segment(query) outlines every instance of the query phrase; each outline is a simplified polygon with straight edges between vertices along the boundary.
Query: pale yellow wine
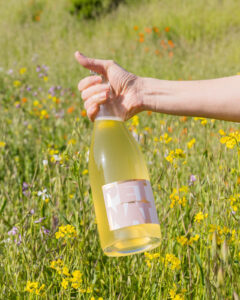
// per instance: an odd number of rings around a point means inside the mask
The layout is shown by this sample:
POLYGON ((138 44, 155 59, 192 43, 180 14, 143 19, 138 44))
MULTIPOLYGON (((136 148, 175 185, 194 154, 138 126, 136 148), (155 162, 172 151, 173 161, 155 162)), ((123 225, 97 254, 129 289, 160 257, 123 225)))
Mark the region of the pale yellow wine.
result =
POLYGON ((123 122, 117 119, 108 119, 103 117, 95 119, 89 158, 89 170, 90 180, 97 223, 101 246, 105 254, 109 256, 123 256, 138 253, 152 249, 159 245, 161 236, 159 224, 148 223, 144 224, 129 226, 114 230, 110 229, 103 195, 102 186, 110 183, 131 180, 144 179, 149 180, 148 171, 143 156, 137 143, 123 122))

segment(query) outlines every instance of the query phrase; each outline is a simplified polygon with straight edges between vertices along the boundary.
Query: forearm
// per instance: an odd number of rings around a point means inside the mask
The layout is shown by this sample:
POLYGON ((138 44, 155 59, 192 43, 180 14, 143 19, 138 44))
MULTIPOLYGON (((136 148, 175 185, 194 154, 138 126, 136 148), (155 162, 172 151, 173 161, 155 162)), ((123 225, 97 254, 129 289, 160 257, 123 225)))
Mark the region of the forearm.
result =
POLYGON ((193 81, 174 81, 160 80, 152 78, 141 78, 140 91, 140 96, 142 100, 143 110, 148 110, 175 115, 196 116, 238 122, 240 122, 240 76, 235 76, 216 79, 193 81))

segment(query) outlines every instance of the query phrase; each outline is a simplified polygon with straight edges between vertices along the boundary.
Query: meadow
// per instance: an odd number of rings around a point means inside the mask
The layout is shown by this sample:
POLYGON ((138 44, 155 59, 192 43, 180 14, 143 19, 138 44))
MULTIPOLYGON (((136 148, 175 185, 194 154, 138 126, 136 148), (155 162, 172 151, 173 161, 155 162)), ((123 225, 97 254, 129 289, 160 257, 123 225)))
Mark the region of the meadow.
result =
POLYGON ((0 299, 89 299, 93 300, 186 299, 240 299, 240 135, 239 124, 210 119, 172 116, 143 112, 127 121, 126 125, 138 141, 148 166, 162 233, 162 244, 152 251, 127 257, 111 258, 104 255, 100 246, 88 175, 88 155, 93 125, 88 119, 77 87, 78 81, 90 73, 75 62, 74 52, 78 50, 88 56, 106 59, 112 59, 129 71, 143 77, 154 77, 171 80, 192 80, 213 78, 240 74, 240 4, 238 0, 184 1, 171 0, 129 1, 128 5, 121 5, 112 13, 91 21, 79 20, 69 13, 69 4, 67 0, 49 1, 10 0, 0 2, 0 299))

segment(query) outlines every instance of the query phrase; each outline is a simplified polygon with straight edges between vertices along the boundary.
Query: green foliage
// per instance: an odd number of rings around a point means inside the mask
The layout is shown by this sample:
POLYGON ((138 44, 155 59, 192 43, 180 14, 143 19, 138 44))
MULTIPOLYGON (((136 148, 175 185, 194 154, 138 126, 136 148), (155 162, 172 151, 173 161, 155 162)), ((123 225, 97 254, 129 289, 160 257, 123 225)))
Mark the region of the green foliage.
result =
POLYGON ((107 12, 109 12, 113 9, 114 9, 122 2, 124 2, 124 0, 70 0, 72 5, 70 11, 71 13, 76 15, 80 18, 85 19, 93 19, 107 12))
POLYGON ((79 80, 90 73, 74 60, 74 52, 78 50, 91 57, 113 59, 126 69, 140 76, 177 80, 202 79, 233 75, 240 72, 239 60, 240 5, 239 0, 214 0, 210 1, 174 0, 128 1, 136 4, 118 6, 118 10, 90 22, 72 17, 69 13, 66 0, 47 0, 34 3, 45 3, 42 8, 27 0, 0 1, 0 217, 0 299, 41 299, 25 290, 28 281, 45 284, 43 300, 60 299, 117 299, 181 299, 181 294, 187 299, 238 299, 240 295, 240 233, 239 229, 240 211, 239 185, 240 179, 237 148, 231 149, 220 143, 219 128, 228 134, 240 127, 236 123, 176 117, 144 112, 139 115, 139 125, 136 129, 148 166, 162 233, 162 244, 147 257, 143 254, 119 258, 109 258, 103 255, 99 242, 91 193, 87 173, 87 158, 93 125, 82 112, 83 106, 77 87, 79 80), (65 290, 61 284, 63 276, 50 266, 56 259, 62 259, 72 275, 75 270, 80 270, 83 275, 82 289, 93 288, 90 294, 70 287, 65 290), (69 240, 55 239, 59 226, 74 225, 78 237, 69 240), (166 155, 177 148, 181 148, 187 157, 177 160, 177 168, 165 159, 166 155), (173 254, 171 262, 181 262, 179 268, 171 269, 171 264, 166 265, 163 261, 167 254, 173 254), (180 192, 179 199, 170 197, 174 188, 178 189, 185 185, 189 187, 187 193, 180 192), (45 189, 51 197, 48 203, 37 194, 45 189), (208 215, 199 223, 193 220, 201 212, 208 215), (32 16, 41 9, 40 21, 33 21, 32 16), (188 186, 191 173, 196 176, 196 181, 188 186), (54 96, 50 97, 49 89, 54 85, 54 96), (8 234, 14 227, 18 228, 15 235, 8 234), (187 198, 185 206, 179 204, 183 197, 187 198), (188 144, 193 139, 197 140, 190 149, 188 144), (171 139, 167 144, 166 132, 171 139), (143 39, 139 43, 140 33, 143 39), (146 33, 146 28, 153 30, 146 33), (192 237, 197 239, 190 243, 192 237))

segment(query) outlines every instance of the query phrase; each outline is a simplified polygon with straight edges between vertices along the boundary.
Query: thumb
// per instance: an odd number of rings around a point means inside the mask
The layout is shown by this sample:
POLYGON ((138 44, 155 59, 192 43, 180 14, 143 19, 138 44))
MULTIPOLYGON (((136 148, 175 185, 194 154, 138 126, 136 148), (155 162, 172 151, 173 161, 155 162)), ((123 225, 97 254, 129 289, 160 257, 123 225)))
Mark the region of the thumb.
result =
POLYGON ((107 60, 103 60, 97 59, 89 58, 77 51, 76 53, 75 51, 75 57, 76 59, 83 67, 93 71, 99 74, 101 74, 107 77, 107 71, 109 64, 110 66, 111 61, 107 60))

